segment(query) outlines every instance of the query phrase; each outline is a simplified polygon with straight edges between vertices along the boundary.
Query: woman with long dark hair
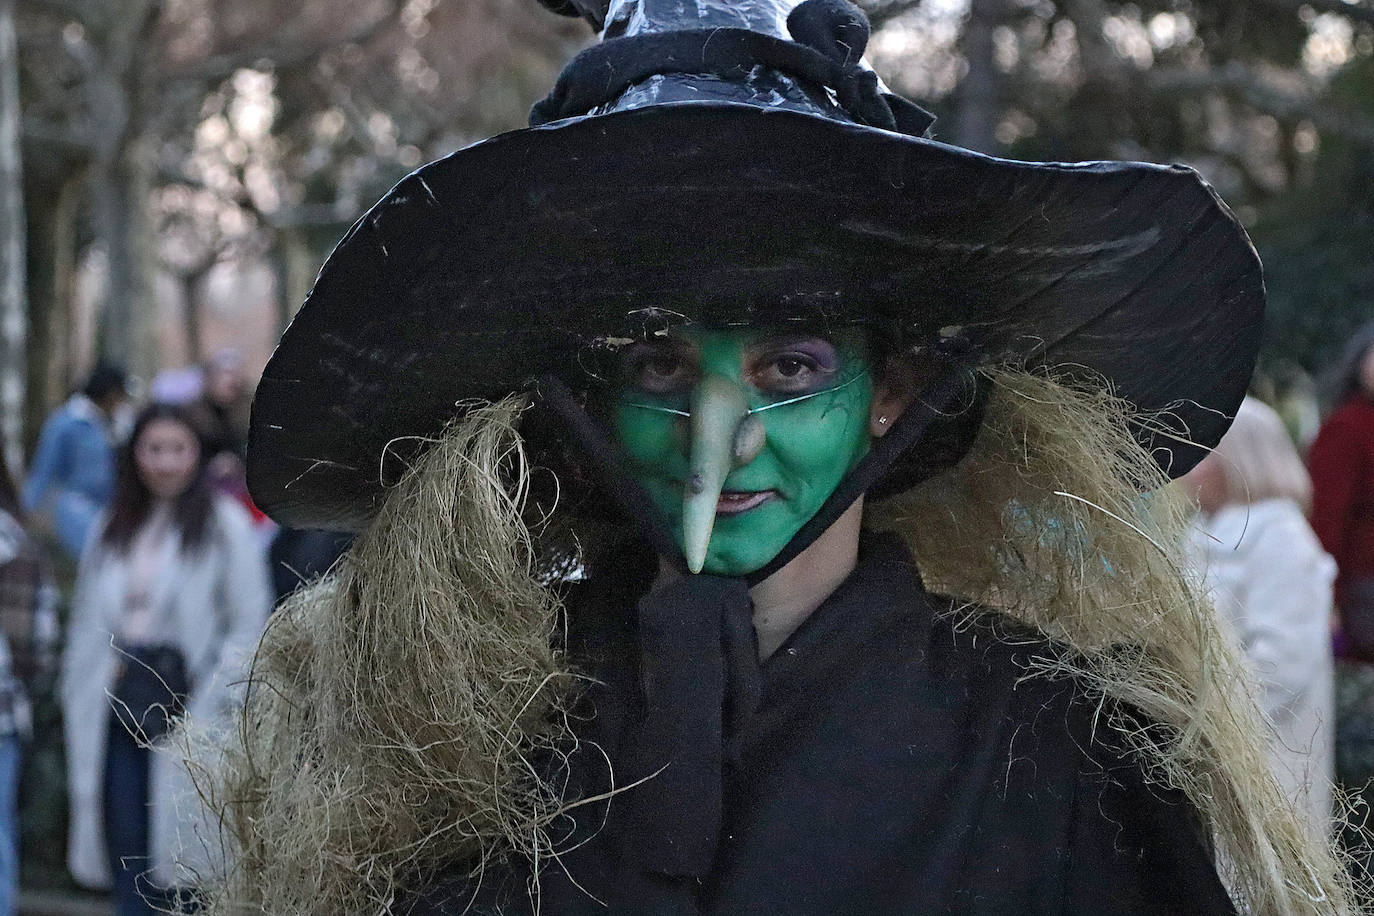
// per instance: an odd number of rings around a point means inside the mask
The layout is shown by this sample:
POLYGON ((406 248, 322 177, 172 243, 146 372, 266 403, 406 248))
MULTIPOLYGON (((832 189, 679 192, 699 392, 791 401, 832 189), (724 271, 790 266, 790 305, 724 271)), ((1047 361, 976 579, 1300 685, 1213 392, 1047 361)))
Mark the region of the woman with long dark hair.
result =
POLYGON ((189 787, 154 749, 183 710, 212 721, 231 700, 231 688, 271 606, 265 562, 244 510, 212 492, 206 480, 203 440, 186 411, 171 405, 152 405, 141 413, 119 458, 114 498, 81 560, 63 664, 63 695, 71 800, 70 869, 79 882, 92 886, 113 886, 117 914, 151 913, 167 887, 191 884, 191 876, 171 869, 172 850, 182 847, 178 862, 192 862, 184 830, 189 787))

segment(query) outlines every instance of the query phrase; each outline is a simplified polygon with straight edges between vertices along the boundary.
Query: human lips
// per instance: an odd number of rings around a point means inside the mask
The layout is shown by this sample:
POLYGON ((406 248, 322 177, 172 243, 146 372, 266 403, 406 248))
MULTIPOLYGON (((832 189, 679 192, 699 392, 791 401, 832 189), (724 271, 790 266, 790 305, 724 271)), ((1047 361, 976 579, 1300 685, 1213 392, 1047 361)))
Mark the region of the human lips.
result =
POLYGON ((770 489, 761 491, 723 491, 717 501, 716 515, 731 515, 743 513, 773 499, 777 494, 775 490, 770 489))

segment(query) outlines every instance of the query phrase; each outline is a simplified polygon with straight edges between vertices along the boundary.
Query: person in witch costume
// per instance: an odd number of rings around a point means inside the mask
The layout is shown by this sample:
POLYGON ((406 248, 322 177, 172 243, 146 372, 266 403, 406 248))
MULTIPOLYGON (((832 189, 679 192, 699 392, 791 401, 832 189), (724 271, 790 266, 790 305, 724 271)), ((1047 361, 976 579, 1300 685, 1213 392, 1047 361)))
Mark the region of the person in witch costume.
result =
POLYGON ((283 524, 360 532, 338 567, 276 614, 259 650, 240 727, 216 748, 203 786, 221 805, 230 863, 208 911, 288 913, 642 913, 1305 914, 1350 912, 1358 905, 1330 851, 1304 829, 1266 769, 1263 733, 1234 646, 1182 563, 1190 506, 1168 480, 1189 470, 1225 431, 1254 367, 1264 303, 1259 261, 1234 217, 1192 170, 1135 163, 1005 162, 928 139, 931 116, 887 91, 861 60, 869 27, 844 0, 544 0, 592 22, 604 40, 575 59, 523 129, 465 148, 406 177, 340 242, 264 373, 254 401, 247 474, 256 503, 283 524))

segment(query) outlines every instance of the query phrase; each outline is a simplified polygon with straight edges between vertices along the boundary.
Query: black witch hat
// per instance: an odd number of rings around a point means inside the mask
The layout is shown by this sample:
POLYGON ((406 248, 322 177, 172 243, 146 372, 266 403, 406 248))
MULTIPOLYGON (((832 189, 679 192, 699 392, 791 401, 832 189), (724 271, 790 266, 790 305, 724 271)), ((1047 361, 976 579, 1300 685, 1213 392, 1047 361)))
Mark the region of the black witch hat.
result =
POLYGON ((291 525, 350 529, 364 526, 380 505, 397 445, 436 435, 468 399, 499 399, 544 375, 577 386, 598 354, 682 321, 718 324, 771 321, 860 322, 898 329, 912 341, 957 339, 986 361, 1077 366, 1146 411, 1169 411, 1186 442, 1155 427, 1138 434, 1170 474, 1184 473, 1220 438, 1245 392, 1259 344, 1264 291, 1257 256, 1233 215, 1190 168, 1135 163, 1034 163, 993 158, 926 138, 931 116, 887 91, 860 59, 869 33, 863 14, 842 0, 544 0, 546 5, 585 16, 603 31, 603 41, 574 59, 525 129, 498 136, 426 165, 398 183, 339 243, 265 371, 254 402, 248 468, 252 496, 269 515, 291 525))

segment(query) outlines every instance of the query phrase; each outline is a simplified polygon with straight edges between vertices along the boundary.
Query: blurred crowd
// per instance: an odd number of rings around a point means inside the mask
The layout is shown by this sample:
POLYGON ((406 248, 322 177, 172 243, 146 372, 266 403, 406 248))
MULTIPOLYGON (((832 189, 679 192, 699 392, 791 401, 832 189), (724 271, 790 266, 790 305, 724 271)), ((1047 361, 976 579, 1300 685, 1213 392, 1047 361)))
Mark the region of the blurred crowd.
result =
POLYGON ((45 422, 23 482, 11 480, 0 455, 0 853, 0 916, 14 912, 19 875, 18 788, 27 747, 35 740, 32 707, 45 695, 60 702, 68 818, 66 866, 79 886, 110 891, 113 911, 121 916, 169 910, 191 894, 197 860, 214 855, 213 830, 205 829, 191 781, 171 755, 157 752, 180 714, 206 725, 227 721, 254 647, 272 608, 300 584, 326 571, 347 545, 339 535, 280 529, 258 512, 247 495, 244 459, 251 385, 240 354, 226 348, 200 366, 159 375, 140 399, 124 370, 103 364, 45 422))
POLYGON ((1270 396, 1279 410, 1249 396, 1219 446, 1183 481, 1197 497, 1198 513, 1193 547, 1198 567, 1220 612, 1230 621, 1250 663, 1269 734, 1271 764, 1280 783, 1307 814, 1313 830, 1328 834, 1336 817, 1351 855, 1351 867, 1370 877, 1367 831, 1374 765, 1374 328, 1372 324, 1353 335, 1338 362, 1324 373, 1322 389, 1307 395, 1270 396))
MULTIPOLYGON (((246 490, 244 468, 250 383, 238 353, 223 349, 199 367, 165 373, 152 381, 141 404, 120 368, 103 364, 47 421, 20 487, 0 468, 0 914, 12 913, 20 869, 16 791, 33 727, 32 700, 46 691, 61 698, 69 824, 66 864, 76 883, 108 891, 119 916, 165 908, 193 890, 194 864, 185 837, 206 838, 185 798, 195 791, 156 748, 183 710, 202 722, 221 721, 233 705, 250 652, 273 607, 295 588, 325 571, 348 545, 342 535, 279 529, 254 508, 246 490)), ((1253 665, 1276 777, 1319 834, 1332 830, 1336 785, 1357 800, 1374 773, 1374 331, 1373 326, 1353 338, 1341 363, 1333 369, 1319 424, 1314 398, 1281 401, 1281 413, 1257 398, 1246 398, 1230 431, 1211 455, 1183 479, 1199 506, 1193 548, 1197 569, 1253 665)))

